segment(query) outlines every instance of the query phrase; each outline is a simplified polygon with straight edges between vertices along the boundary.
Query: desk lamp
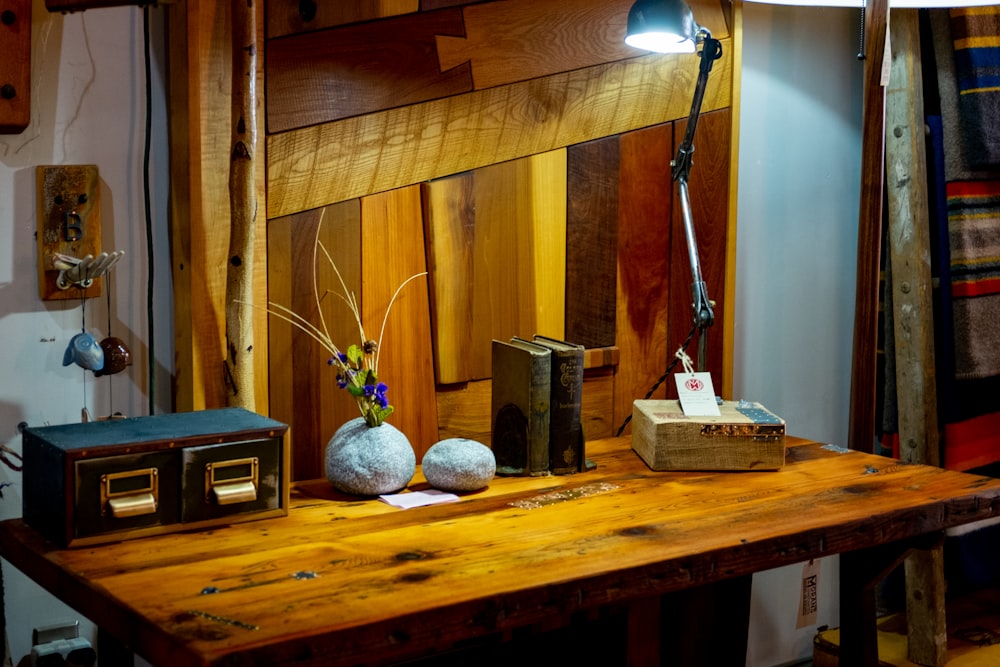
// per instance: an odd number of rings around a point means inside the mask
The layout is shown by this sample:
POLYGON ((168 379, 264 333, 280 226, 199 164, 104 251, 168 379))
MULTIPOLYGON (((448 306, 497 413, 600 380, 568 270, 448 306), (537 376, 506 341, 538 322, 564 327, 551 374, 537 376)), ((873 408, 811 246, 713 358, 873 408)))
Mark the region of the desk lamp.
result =
POLYGON ((709 74, 715 61, 722 56, 721 43, 712 37, 709 30, 695 22, 691 8, 682 0, 637 0, 629 11, 625 41, 630 46, 660 53, 693 53, 700 44, 701 63, 685 134, 672 163, 672 180, 677 182, 680 195, 685 234, 692 275, 692 304, 694 325, 700 331, 696 363, 698 371, 706 371, 707 338, 706 329, 714 323, 713 305, 708 297, 706 284, 703 279, 694 228, 688 185, 694 149, 693 140, 709 74))

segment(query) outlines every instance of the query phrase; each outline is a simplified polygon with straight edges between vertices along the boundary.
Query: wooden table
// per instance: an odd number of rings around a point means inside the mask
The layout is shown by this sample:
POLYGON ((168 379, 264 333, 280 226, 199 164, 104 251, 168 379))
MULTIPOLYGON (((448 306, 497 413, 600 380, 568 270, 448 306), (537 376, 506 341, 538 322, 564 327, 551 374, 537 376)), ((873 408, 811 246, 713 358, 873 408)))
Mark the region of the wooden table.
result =
MULTIPOLYGON (((751 573, 832 554, 841 554, 842 664, 875 666, 874 583, 911 548, 929 545, 947 528, 1000 514, 1000 481, 790 439, 786 464, 780 471, 727 473, 655 473, 632 452, 627 437, 588 443, 588 454, 598 465, 596 471, 561 477, 495 479, 486 491, 464 495, 460 502, 403 511, 377 501, 338 496, 323 480, 296 485, 289 517, 79 549, 57 550, 19 520, 0 522, 0 554, 23 572, 100 627, 102 639, 113 639, 157 665, 304 665, 373 664, 448 650, 483 650, 494 655, 522 635, 541 639, 527 645, 532 656, 550 641, 565 641, 563 652, 605 650, 609 639, 621 638, 630 664, 659 663, 659 643, 690 636, 684 622, 715 638, 708 647, 681 642, 662 654, 691 665, 695 649, 706 664, 742 664, 751 573), (701 614, 673 612, 680 601, 703 603, 712 595, 691 595, 696 591, 715 593, 718 606, 734 608, 743 624, 715 627, 701 614), (582 633, 559 634, 582 624, 582 633)), ((98 649, 108 661, 111 643, 98 649)), ((424 486, 418 472, 411 489, 424 486)))

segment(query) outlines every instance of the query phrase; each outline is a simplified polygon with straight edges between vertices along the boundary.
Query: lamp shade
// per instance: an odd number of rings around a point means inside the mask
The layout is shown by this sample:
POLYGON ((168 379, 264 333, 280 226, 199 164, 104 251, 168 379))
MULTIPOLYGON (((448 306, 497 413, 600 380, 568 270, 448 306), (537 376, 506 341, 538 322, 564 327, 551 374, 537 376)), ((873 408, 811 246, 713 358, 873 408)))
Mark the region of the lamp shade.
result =
POLYGON ((626 44, 641 49, 663 53, 693 53, 695 49, 695 41, 700 28, 695 21, 691 10, 684 0, 637 0, 630 9, 627 22, 626 44))

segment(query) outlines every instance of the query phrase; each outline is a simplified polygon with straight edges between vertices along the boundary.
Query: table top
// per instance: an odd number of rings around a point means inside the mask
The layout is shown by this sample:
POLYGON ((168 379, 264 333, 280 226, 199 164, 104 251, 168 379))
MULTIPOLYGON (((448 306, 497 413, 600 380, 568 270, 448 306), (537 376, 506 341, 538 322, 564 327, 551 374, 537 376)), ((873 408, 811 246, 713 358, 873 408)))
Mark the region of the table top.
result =
MULTIPOLYGON (((351 664, 375 655, 393 658, 537 622, 552 616, 619 603, 815 558, 910 538, 1000 514, 1000 480, 924 466, 789 438, 785 467, 767 472, 653 472, 633 453, 628 437, 588 443, 588 457, 597 463, 597 470, 566 476, 496 478, 485 491, 463 494, 459 502, 405 510, 336 493, 323 479, 294 485, 289 516, 83 548, 57 549, 18 519, 0 522, 0 553, 38 583, 156 665, 351 664)), ((410 489, 427 488, 418 470, 410 489)))

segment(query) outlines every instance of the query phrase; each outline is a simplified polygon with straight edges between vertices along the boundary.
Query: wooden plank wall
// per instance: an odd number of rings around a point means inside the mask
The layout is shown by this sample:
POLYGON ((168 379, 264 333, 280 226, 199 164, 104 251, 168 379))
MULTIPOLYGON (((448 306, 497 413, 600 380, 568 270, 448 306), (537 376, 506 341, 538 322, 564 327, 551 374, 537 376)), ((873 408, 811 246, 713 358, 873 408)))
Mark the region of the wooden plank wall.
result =
MULTIPOLYGON (((589 347, 584 409, 588 438, 611 435, 662 372, 691 327, 689 266, 668 167, 688 113, 699 61, 693 56, 649 56, 621 44, 629 0, 501 0, 475 3, 452 0, 373 0, 356 3, 315 3, 315 14, 303 13, 298 1, 266 1, 267 204, 266 299, 317 318, 312 279, 312 249, 317 229, 361 302, 369 337, 375 335, 395 286, 414 272, 429 272, 402 292, 387 323, 380 371, 397 411, 390 420, 409 436, 419 456, 441 437, 466 436, 489 442, 490 339, 546 334, 578 341, 589 347)), ((720 318, 710 337, 710 367, 723 394, 730 323, 721 318, 727 297, 727 240, 730 236, 733 58, 728 1, 698 0, 692 4, 699 20, 724 42, 724 57, 713 69, 699 125, 691 190, 706 278, 720 318)), ((289 325, 271 315, 267 328, 270 415, 292 425, 294 478, 322 476, 322 450, 337 425, 357 412, 337 387, 323 350, 289 325)), ((328 296, 321 305, 333 338, 344 347, 357 338, 345 304, 328 296)), ((321 291, 334 287, 328 269, 318 275, 321 291)), ((219 403, 217 395, 205 393, 204 408, 219 403)), ((216 302, 218 296, 199 294, 192 299, 216 302)))

